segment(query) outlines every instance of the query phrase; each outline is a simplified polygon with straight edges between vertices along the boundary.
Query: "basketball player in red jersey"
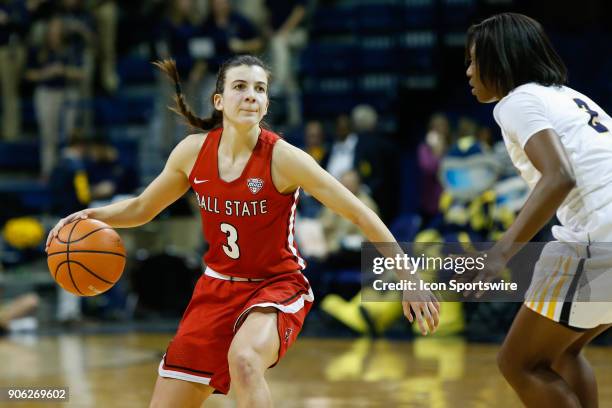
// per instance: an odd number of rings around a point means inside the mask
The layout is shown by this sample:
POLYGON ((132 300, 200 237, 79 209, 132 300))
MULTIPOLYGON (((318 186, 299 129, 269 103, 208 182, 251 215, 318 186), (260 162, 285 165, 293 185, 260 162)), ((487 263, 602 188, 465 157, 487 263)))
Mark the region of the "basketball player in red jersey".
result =
MULTIPOLYGON (((137 197, 99 208, 83 210, 61 220, 49 234, 48 243, 65 224, 79 218, 96 218, 114 227, 132 227, 145 224, 192 187, 201 210, 203 231, 210 248, 204 258, 206 269, 196 286, 190 303, 160 365, 151 406, 198 407, 214 391, 226 394, 232 381, 240 407, 269 407, 273 403, 264 376, 266 369, 276 364, 296 338, 313 301, 313 292, 301 271, 305 266, 294 242, 293 227, 299 188, 303 188, 327 206, 356 223, 372 242, 395 242, 394 238, 379 218, 303 151, 288 144, 272 132, 259 126, 268 109, 269 73, 258 58, 238 55, 221 66, 212 100, 214 114, 206 119, 196 117, 185 103, 174 61, 164 61, 156 64, 175 81, 177 110, 194 127, 208 132, 188 136, 176 146, 161 174, 137 197)), ((418 297, 418 302, 403 302, 404 312, 411 322, 414 314, 423 335, 437 327, 439 305, 431 293, 418 297)))

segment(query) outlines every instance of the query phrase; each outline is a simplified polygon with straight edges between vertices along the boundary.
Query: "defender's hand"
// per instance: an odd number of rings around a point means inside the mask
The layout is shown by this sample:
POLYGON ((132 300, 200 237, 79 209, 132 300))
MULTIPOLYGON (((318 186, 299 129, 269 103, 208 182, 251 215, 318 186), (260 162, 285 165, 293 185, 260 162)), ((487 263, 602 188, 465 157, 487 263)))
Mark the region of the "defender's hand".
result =
POLYGON ((427 335, 429 332, 434 333, 439 323, 439 316, 440 304, 432 292, 428 291, 421 291, 420 293, 410 292, 409 297, 411 301, 403 301, 402 303, 404 314, 412 324, 416 318, 416 320, 422 335, 427 335))

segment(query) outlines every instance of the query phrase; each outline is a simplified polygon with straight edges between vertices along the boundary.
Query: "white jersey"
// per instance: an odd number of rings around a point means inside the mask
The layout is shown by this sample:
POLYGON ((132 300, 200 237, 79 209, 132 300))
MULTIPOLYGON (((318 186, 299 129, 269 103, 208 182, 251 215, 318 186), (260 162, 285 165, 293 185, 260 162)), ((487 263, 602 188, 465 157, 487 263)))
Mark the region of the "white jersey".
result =
POLYGON ((586 242, 591 241, 612 242, 612 118, 588 97, 570 88, 563 86, 544 86, 532 83, 519 86, 498 102, 494 110, 494 117, 501 128, 503 137, 512 162, 532 189, 541 175, 527 157, 524 148, 531 136, 544 129, 553 129, 559 137, 572 165, 577 184, 556 212, 562 225, 553 227, 553 235, 557 240, 569 242, 586 242))

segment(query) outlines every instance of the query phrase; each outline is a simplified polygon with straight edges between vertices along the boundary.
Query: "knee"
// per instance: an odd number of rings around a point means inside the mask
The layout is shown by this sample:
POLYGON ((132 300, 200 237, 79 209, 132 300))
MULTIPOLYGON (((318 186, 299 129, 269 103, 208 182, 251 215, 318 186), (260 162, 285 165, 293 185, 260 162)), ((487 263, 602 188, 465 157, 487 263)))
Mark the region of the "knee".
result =
POLYGON ((506 378, 511 375, 512 371, 514 371, 514 364, 511 357, 507 351, 502 348, 497 355, 497 366, 499 370, 502 374, 506 378))
POLYGON ((247 385, 252 382, 254 378, 263 374, 261 367, 261 358, 254 350, 249 348, 240 350, 230 349, 228 356, 228 361, 232 380, 242 385, 247 385))
POLYGON ((525 370, 526 365, 521 363, 521 359, 516 355, 510 352, 506 349, 502 347, 497 356, 497 365, 499 370, 506 380, 511 383, 518 381, 521 377, 521 375, 525 370))
POLYGON ((568 369, 575 369, 576 365, 584 361, 584 356, 581 349, 574 349, 570 348, 559 355, 554 361, 552 365, 553 369, 558 372, 562 372, 568 369))
POLYGON ((549 370, 553 369, 553 362, 542 356, 535 358, 510 352, 506 349, 503 346, 497 357, 497 364, 500 371, 506 380, 513 386, 521 386, 531 375, 540 370, 549 370))

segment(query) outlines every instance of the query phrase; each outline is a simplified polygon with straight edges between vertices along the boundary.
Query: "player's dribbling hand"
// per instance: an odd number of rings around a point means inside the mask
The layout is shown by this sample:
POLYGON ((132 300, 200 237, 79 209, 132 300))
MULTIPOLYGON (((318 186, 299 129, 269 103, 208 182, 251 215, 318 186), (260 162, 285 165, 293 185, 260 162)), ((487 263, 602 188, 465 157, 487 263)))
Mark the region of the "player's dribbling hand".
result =
POLYGON ((92 213, 92 209, 86 209, 79 211, 69 215, 66 217, 61 219, 51 230, 48 235, 45 247, 45 252, 47 252, 50 244, 53 239, 57 236, 59 232, 65 225, 70 223, 78 219, 84 219, 89 218, 90 214, 92 213))
POLYGON ((411 290, 409 294, 404 294, 405 299, 408 295, 410 300, 411 301, 405 300, 402 303, 404 314, 411 323, 416 319, 421 334, 425 336, 428 332, 433 333, 435 332, 439 323, 439 315, 440 305, 434 294, 430 291, 421 291, 417 294, 411 290))

